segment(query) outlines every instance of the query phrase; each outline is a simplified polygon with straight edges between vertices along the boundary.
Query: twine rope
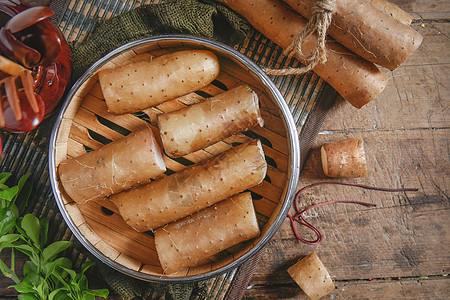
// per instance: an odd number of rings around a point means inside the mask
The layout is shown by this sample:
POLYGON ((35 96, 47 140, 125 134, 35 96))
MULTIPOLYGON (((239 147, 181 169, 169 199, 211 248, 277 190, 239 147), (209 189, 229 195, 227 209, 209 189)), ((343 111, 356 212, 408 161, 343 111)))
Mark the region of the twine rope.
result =
POLYGON ((355 183, 337 182, 331 182, 328 181, 324 182, 320 182, 309 185, 304 187, 297 192, 294 200, 294 204, 296 213, 293 217, 289 213, 287 216, 290 220, 291 224, 294 234, 298 240, 309 245, 316 245, 322 243, 322 235, 320 231, 306 220, 302 213, 319 206, 335 203, 350 203, 367 206, 377 206, 374 204, 360 201, 350 200, 332 200, 312 205, 304 209, 300 209, 300 195, 306 190, 312 188, 316 186, 325 185, 338 185, 349 186, 371 190, 389 192, 396 192, 419 191, 415 188, 401 188, 397 189, 393 188, 382 188, 364 185, 355 183), (298 233, 295 223, 299 223, 299 224, 308 228, 316 234, 316 240, 308 240, 304 238, 298 233))
POLYGON ((327 61, 326 50, 326 34, 329 26, 332 20, 332 15, 336 12, 337 8, 336 0, 318 0, 312 8, 312 16, 306 26, 301 33, 295 36, 287 48, 283 51, 283 55, 290 57, 295 56, 305 62, 305 66, 298 68, 271 69, 269 68, 264 70, 267 75, 296 75, 303 74, 310 71, 318 64, 323 64, 327 61), (316 47, 309 56, 304 55, 302 49, 302 45, 307 38, 315 33, 317 33, 316 47))

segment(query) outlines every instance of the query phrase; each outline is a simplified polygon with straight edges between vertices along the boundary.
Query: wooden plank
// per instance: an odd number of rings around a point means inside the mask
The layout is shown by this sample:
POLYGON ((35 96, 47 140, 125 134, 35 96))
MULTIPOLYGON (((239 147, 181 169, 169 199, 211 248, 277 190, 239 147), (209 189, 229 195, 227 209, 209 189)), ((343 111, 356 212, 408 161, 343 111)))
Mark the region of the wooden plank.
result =
MULTIPOLYGON (((450 269, 450 233, 446 230, 450 225, 450 203, 448 195, 450 188, 450 178, 448 147, 449 128, 437 130, 422 130, 375 132, 359 133, 365 141, 369 178, 343 181, 362 183, 380 187, 418 187, 420 192, 412 193, 391 193, 368 191, 346 187, 326 186, 307 192, 303 198, 303 207, 328 200, 339 199, 353 199, 377 204, 377 208, 370 208, 348 204, 338 204, 322 206, 307 213, 308 220, 319 228, 324 236, 324 242, 316 247, 303 244, 294 238, 289 222, 287 219, 268 246, 263 256, 264 263, 258 269, 253 278, 253 284, 286 284, 290 279, 285 270, 300 256, 316 251, 334 279, 341 280, 387 277, 404 277, 447 274, 450 269)), ((310 169, 307 176, 301 175, 301 186, 324 180, 320 175, 314 178, 312 169, 320 164, 311 162, 311 158, 306 166, 310 169)), ((331 135, 320 135, 315 143, 317 147, 326 141, 343 139, 355 135, 335 133, 331 135)), ((305 229, 300 229, 301 234, 305 234, 305 229)))
MULTIPOLYGON (((408 278, 397 280, 356 281, 335 281, 336 289, 326 296, 320 299, 326 300, 329 299, 424 299, 447 299, 450 292, 450 283, 448 277, 434 277, 428 279, 408 278)), ((285 285, 266 285, 262 286, 256 285, 252 285, 245 291, 245 299, 292 299, 305 300, 309 299, 293 281, 285 285)))

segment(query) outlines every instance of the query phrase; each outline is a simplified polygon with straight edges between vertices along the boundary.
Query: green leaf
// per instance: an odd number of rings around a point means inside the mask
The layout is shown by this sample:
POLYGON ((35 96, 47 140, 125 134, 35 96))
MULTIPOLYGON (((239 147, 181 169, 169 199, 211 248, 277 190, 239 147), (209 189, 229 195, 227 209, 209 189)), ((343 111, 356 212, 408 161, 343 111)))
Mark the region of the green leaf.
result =
POLYGON ((21 235, 19 234, 7 234, 0 237, 0 243, 5 242, 14 242, 21 238, 21 235))
POLYGON ((18 300, 38 300, 38 297, 34 295, 34 293, 32 294, 24 294, 18 295, 18 300))
POLYGON ((47 238, 49 225, 50 219, 48 218, 43 218, 41 219, 40 220, 40 227, 41 225, 40 234, 40 239, 41 247, 44 247, 47 242, 47 238))
POLYGON ((55 242, 46 247, 43 251, 43 255, 44 261, 47 261, 53 258, 59 253, 63 251, 68 248, 71 244, 71 242, 69 241, 59 241, 55 242))
POLYGON ((0 173, 0 184, 4 184, 6 181, 12 174, 8 172, 2 172, 4 173, 0 173))
POLYGON ((37 268, 35 264, 34 265, 31 261, 27 261, 24 263, 23 272, 24 276, 26 277, 32 274, 37 274, 37 268))
POLYGON ((82 300, 95 300, 95 297, 92 295, 88 293, 83 293, 82 300))
POLYGON ((82 264, 81 272, 83 275, 86 271, 88 269, 96 263, 93 262, 86 262, 82 264))
POLYGON ((62 288, 56 288, 58 289, 54 289, 49 295, 48 300, 55 300, 59 298, 62 299, 67 299, 67 297, 64 292, 64 289, 62 288), (60 294, 59 296, 56 294, 60 294), (65 298, 60 298, 63 297, 65 298))
POLYGON ((26 214, 23 218, 21 222, 21 227, 25 232, 27 236, 31 239, 33 243, 39 245, 39 241, 40 225, 39 219, 35 216, 31 214, 26 214))
POLYGON ((17 292, 22 293, 33 293, 35 292, 32 285, 27 281, 23 281, 15 285, 11 286, 10 287, 14 288, 17 292))
POLYGON ((72 268, 72 262, 66 257, 61 257, 56 259, 52 262, 53 263, 48 264, 48 273, 45 274, 50 275, 54 273, 59 273, 62 277, 62 271, 64 271, 60 268, 58 267, 64 267, 70 269, 72 268))
POLYGON ((19 244, 21 245, 15 245, 14 248, 20 251, 25 254, 31 258, 32 258, 34 253, 34 249, 29 246, 24 244, 19 244))
POLYGON ((72 280, 75 279, 76 275, 77 275, 75 271, 71 269, 65 267, 61 267, 61 269, 65 270, 70 276, 72 280))
POLYGON ((95 290, 91 290, 85 291, 88 293, 94 296, 103 297, 103 298, 107 298, 109 294, 109 290, 107 289, 97 289, 95 290))
MULTIPOLYGON (((52 277, 56 278, 65 288, 68 291, 70 291, 70 287, 66 280, 59 274, 55 272, 55 273, 52 274, 52 277)), ((60 267, 63 269, 64 269, 64 267, 60 267)))
POLYGON ((82 291, 88 290, 88 282, 86 276, 82 275, 79 280, 78 283, 79 290, 82 291))
POLYGON ((19 191, 15 198, 14 197, 13 202, 17 202, 17 199, 19 199, 18 204, 17 203, 20 212, 23 213, 28 203, 29 198, 31 194, 33 185, 31 181, 27 181, 30 175, 31 174, 26 174, 19 179, 18 188, 19 186, 19 191))
POLYGON ((11 201, 17 194, 19 190, 18 186, 14 186, 5 190, 0 191, 0 199, 4 199, 8 201, 11 201))
POLYGON ((6 207, 1 209, 0 210, 0 236, 2 236, 6 234, 11 231, 11 230, 14 226, 16 222, 17 216, 14 211, 9 208, 10 207, 6 207))
POLYGON ((20 279, 17 276, 13 270, 11 270, 0 258, 0 269, 5 277, 12 279, 16 284, 20 283, 20 279))

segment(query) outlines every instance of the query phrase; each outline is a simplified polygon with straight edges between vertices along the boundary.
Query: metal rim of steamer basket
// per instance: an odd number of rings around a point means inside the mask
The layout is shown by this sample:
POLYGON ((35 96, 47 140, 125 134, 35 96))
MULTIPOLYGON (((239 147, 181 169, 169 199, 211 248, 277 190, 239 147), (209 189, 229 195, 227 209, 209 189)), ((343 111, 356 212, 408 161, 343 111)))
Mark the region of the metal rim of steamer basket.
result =
POLYGON ((222 43, 204 38, 187 35, 163 35, 145 38, 128 43, 112 51, 92 65, 76 82, 70 90, 67 95, 52 131, 49 146, 49 172, 52 189, 59 209, 67 225, 75 236, 87 250, 101 261, 112 268, 125 274, 146 281, 161 283, 185 283, 208 279, 222 274, 239 266, 260 251, 278 230, 286 216, 292 203, 299 177, 300 165, 300 148, 298 135, 294 120, 286 103, 280 92, 263 70, 247 57, 234 49, 222 43), (111 59, 135 47, 158 42, 175 42, 198 43, 199 46, 209 48, 231 58, 243 65, 256 75, 271 93, 279 108, 287 130, 287 138, 289 142, 289 154, 288 185, 282 196, 283 202, 282 206, 275 221, 258 243, 249 251, 229 264, 208 273, 183 277, 161 277, 132 270, 108 258, 87 240, 73 222, 64 205, 56 180, 56 166, 55 162, 56 140, 62 119, 73 96, 84 82, 88 79, 101 67, 111 59))

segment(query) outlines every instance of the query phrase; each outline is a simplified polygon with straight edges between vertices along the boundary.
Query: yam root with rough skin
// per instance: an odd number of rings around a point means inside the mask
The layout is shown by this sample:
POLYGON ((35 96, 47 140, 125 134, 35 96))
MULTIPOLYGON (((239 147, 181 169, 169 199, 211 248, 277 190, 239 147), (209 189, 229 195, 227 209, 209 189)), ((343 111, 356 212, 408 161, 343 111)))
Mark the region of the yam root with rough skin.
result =
MULTIPOLYGON (((377 97, 385 87, 388 81, 386 75, 382 72, 372 63, 367 61, 356 55, 344 47, 334 40, 328 40, 326 45, 327 47, 327 61, 324 65, 319 64, 314 68, 314 72, 326 81, 343 97, 355 107, 360 108, 377 97)), ((247 19, 253 27, 284 49, 288 46, 296 35, 300 34, 307 24, 307 20, 303 17, 291 9, 280 0, 220 0, 218 1, 226 5, 247 19)), ((311 51, 316 48, 315 36, 310 36, 304 43, 302 48, 304 55, 310 55, 311 51)), ((303 60, 297 57, 301 62, 303 60)))
POLYGON ((267 166, 260 140, 255 140, 249 143, 240 145, 169 176, 140 187, 133 188, 111 196, 110 200, 116 205, 121 215, 129 226, 140 232, 156 229, 161 226, 185 217, 229 197, 261 183, 265 177, 267 166))
POLYGON ((313 252, 299 261, 287 270, 289 274, 309 298, 313 300, 319 299, 334 290, 335 286, 327 270, 314 251, 313 252))
MULTIPOLYGON (((365 0, 336 0, 337 10, 332 17, 332 22, 329 27, 327 33, 344 46, 368 61, 375 63, 391 70, 396 68, 415 52, 420 45, 423 39, 421 35, 410 27, 395 20, 389 15, 376 8, 365 0)), ((313 11, 313 7, 317 0, 282 0, 307 19, 311 18, 313 11)))
POLYGON ((388 1, 384 0, 367 0, 368 2, 376 8, 389 15, 395 20, 405 25, 409 26, 412 22, 413 18, 410 14, 406 12, 396 5, 388 1))
POLYGON ((162 227, 155 231, 155 241, 157 253, 162 267, 165 274, 170 274, 187 267, 197 266, 202 260, 241 242, 260 236, 260 232, 254 209, 250 192, 246 192, 229 198, 192 215, 162 227))
POLYGON ((98 149, 77 157, 66 160, 60 163, 58 167, 58 173, 63 187, 66 193, 76 202, 81 204, 93 200, 102 198, 129 188, 137 184, 143 184, 149 182, 151 178, 161 175, 166 169, 162 156, 161 150, 154 137, 151 129, 147 128, 146 129, 130 134, 124 138, 117 140, 98 149))
POLYGON ((185 155, 209 146, 230 136, 248 130, 256 125, 263 126, 263 121, 259 109, 258 95, 247 85, 243 85, 227 91, 204 101, 177 111, 158 115, 158 124, 165 152, 172 157, 177 157, 185 155))
POLYGON ((321 148, 321 157, 323 170, 326 176, 336 178, 350 178, 367 177, 366 158, 362 139, 358 138, 348 139, 324 144, 321 148))
POLYGON ((207 50, 185 50, 164 55, 156 58, 150 61, 142 61, 120 66, 110 69, 100 71, 98 75, 101 87, 107 106, 109 112, 116 114, 133 113, 151 107, 155 106, 161 103, 189 93, 198 90, 212 82, 219 75, 219 63, 215 54, 207 50))

